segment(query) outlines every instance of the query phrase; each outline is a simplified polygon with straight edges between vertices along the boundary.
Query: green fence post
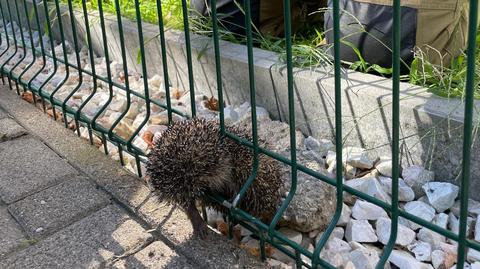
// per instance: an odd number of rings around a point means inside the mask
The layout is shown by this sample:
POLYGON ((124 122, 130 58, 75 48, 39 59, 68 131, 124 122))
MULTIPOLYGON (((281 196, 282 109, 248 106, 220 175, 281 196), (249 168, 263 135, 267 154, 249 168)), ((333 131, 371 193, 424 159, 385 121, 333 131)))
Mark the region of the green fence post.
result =
MULTIPOLYGON (((71 97, 79 90, 83 82, 83 73, 81 67, 81 61, 79 53, 79 47, 77 33, 77 28, 75 18, 73 11, 72 1, 68 1, 68 15, 69 15, 72 32, 72 38, 73 40, 75 57, 77 64, 76 66, 72 64, 72 69, 77 69, 78 73, 78 82, 72 91, 66 97, 61 104, 61 107, 64 120, 65 127, 68 127, 68 123, 67 114, 66 104, 71 97)), ((78 136, 80 136, 80 131, 79 118, 77 113, 73 113, 78 136)), ((90 134, 89 138, 91 144, 93 144, 93 140, 90 134)), ((86 28, 88 29, 88 25, 86 28)))
MULTIPOLYGON (((164 85, 165 89, 167 106, 168 120, 168 124, 172 124, 172 110, 171 106, 170 87, 170 82, 168 72, 168 65, 167 60, 165 36, 162 9, 161 2, 162 1, 158 0, 156 1, 157 7, 159 31, 161 50, 161 53, 163 69, 164 85)), ((194 107, 195 102, 194 98, 194 94, 193 94, 192 117, 194 117, 195 108, 194 107)), ((192 99, 192 94, 190 96, 192 99)))
POLYGON ((469 25, 468 33, 467 68, 467 79, 465 89, 465 101, 464 124, 463 152, 460 197, 460 219, 459 236, 457 260, 457 269, 463 269, 467 250, 467 228, 468 206, 470 171, 470 167, 472 140, 473 111, 475 84, 476 44, 478 12, 478 0, 470 0, 469 25))

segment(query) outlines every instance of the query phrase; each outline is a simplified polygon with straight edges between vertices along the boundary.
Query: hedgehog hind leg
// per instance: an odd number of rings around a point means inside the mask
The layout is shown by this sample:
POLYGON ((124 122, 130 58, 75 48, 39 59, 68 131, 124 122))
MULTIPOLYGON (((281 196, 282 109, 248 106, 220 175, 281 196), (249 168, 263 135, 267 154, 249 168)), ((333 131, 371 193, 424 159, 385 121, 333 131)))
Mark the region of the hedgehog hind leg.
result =
POLYGON ((207 236, 209 228, 208 228, 207 224, 203 218, 201 216, 195 205, 195 202, 191 202, 187 204, 187 205, 184 209, 192 225, 193 229, 193 235, 202 239, 205 239, 207 236))

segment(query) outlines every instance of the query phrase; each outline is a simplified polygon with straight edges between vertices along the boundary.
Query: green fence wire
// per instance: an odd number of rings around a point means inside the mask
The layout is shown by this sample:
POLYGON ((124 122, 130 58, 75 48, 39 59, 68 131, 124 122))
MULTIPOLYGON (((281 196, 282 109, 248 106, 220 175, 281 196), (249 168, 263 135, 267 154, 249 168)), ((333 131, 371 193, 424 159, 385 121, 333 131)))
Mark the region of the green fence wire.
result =
MULTIPOLYGON (((480 251, 480 244, 467 238, 467 219, 472 135, 473 105, 478 0, 470 0, 470 17, 468 33, 468 66, 465 103, 463 156, 460 199, 460 227, 458 235, 399 209, 398 196, 399 167, 400 79, 400 30, 401 0, 393 0, 394 33, 393 37, 392 114, 392 197, 389 204, 343 184, 342 171, 342 123, 341 104, 342 90, 341 85, 342 77, 340 61, 340 0, 333 0, 335 99, 336 178, 331 178, 297 163, 295 127, 295 98, 292 55, 292 42, 290 0, 283 0, 284 14, 286 62, 288 90, 288 121, 290 125, 290 158, 285 157, 259 146, 257 120, 253 46, 250 0, 244 0, 251 113, 252 141, 246 140, 226 131, 224 115, 221 58, 217 12, 215 8, 211 10, 218 101, 221 135, 253 149, 253 164, 250 176, 232 203, 212 194, 210 198, 230 209, 228 221, 231 227, 235 224, 241 224, 259 237, 261 258, 265 260, 267 243, 295 260, 298 268, 335 268, 319 256, 341 216, 344 191, 385 209, 392 216, 391 231, 388 243, 384 248, 377 268, 383 268, 396 243, 399 218, 403 217, 459 243, 457 268, 463 268, 468 248, 480 251), (290 240, 276 230, 279 221, 295 195, 298 172, 303 172, 335 187, 337 196, 335 214, 312 252, 290 240), (292 184, 287 196, 276 213, 271 223, 265 223, 237 207, 257 175, 259 154, 264 154, 290 166, 292 184), (306 263, 302 255, 312 261, 306 263)), ((92 145, 94 134, 101 137, 104 146, 103 150, 108 154, 107 140, 118 148, 122 165, 124 152, 134 156, 138 174, 142 176, 141 163, 145 161, 145 153, 132 142, 149 120, 153 107, 166 109, 169 124, 173 123, 173 114, 185 117, 196 117, 194 78, 187 1, 181 0, 182 7, 189 90, 191 105, 190 115, 172 108, 165 36, 161 0, 156 0, 160 46, 166 99, 165 103, 152 98, 149 93, 147 59, 139 0, 134 0, 137 32, 140 46, 139 55, 142 76, 143 90, 132 88, 129 79, 129 70, 122 16, 120 0, 114 0, 115 18, 120 46, 120 55, 124 81, 120 83, 112 79, 111 60, 102 0, 98 0, 95 6, 101 30, 101 42, 106 63, 106 75, 101 75, 95 69, 94 49, 90 28, 90 12, 84 0, 79 8, 69 1, 65 7, 60 1, 0 0, 0 12, 3 31, 0 37, 0 45, 4 48, 0 52, 2 81, 20 94, 21 90, 31 92, 34 101, 41 100, 44 112, 50 109, 55 119, 59 110, 66 128, 70 119, 74 121, 79 136, 81 126, 86 127, 92 145), (134 98, 142 100, 146 110, 145 118, 127 138, 118 133, 118 127, 129 112, 134 98), (117 91, 122 91, 126 99, 126 106, 111 126, 103 126, 98 119, 111 103, 117 91), (99 83, 107 83, 109 97, 92 117, 88 117, 83 111, 95 95, 99 83), (87 80, 92 83, 93 90, 78 108, 70 107, 69 102, 87 80), (68 48, 66 32, 76 33, 79 22, 85 30, 85 40, 79 40, 76 34, 72 35, 73 48, 68 48), (43 83, 36 85, 32 82, 44 72, 48 60, 53 64, 53 71, 45 76, 43 83), (73 89, 63 100, 58 97, 59 90, 67 84, 73 89), (82 64, 80 58, 81 48, 87 48, 89 68, 82 64), (42 31, 38 38, 39 46, 34 45, 34 31, 42 31), (62 56, 55 52, 56 42, 61 45, 62 56), (25 65, 24 70, 17 76, 14 71, 21 65, 25 65), (28 80, 24 78, 29 69, 36 70, 28 80), (59 81, 56 76, 61 68, 66 71, 59 81), (67 50, 72 50, 75 55, 74 60, 68 57, 67 50), (41 66, 35 67, 36 59, 42 59, 41 66), (28 55, 32 55, 31 60, 26 61, 28 55), (83 20, 75 20, 79 15, 83 20)), ((216 0, 211 0, 211 6, 216 7, 216 0)))

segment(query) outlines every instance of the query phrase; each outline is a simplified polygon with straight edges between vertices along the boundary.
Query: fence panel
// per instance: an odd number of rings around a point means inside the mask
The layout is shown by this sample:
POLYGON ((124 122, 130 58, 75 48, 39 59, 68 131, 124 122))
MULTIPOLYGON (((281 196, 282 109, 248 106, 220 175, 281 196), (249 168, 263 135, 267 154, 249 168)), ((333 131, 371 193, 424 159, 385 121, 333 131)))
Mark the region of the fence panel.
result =
MULTIPOLYGON (((68 0, 65 4, 59 1, 1 0, 0 5, 2 28, 0 38, 0 67, 3 83, 7 78, 9 86, 20 94, 31 92, 34 103, 41 101, 43 110, 81 135, 81 127, 86 129, 91 144, 95 143, 95 137, 100 137, 105 153, 109 154, 108 142, 117 148, 123 165, 123 154, 134 155, 137 172, 141 177, 146 154, 136 143, 141 131, 152 118, 153 110, 166 110, 167 124, 172 124, 177 117, 196 117, 195 86, 190 33, 188 2, 181 0, 182 9, 191 111, 187 113, 173 108, 171 94, 162 6, 162 0, 156 0, 156 6, 165 92, 165 102, 155 99, 149 89, 149 73, 145 45, 148 41, 144 39, 141 8, 141 1, 134 0, 135 11, 134 16, 138 37, 125 37, 123 27, 124 20, 120 0, 113 1, 116 24, 120 46, 122 78, 116 79, 112 69, 104 3, 102 0, 88 2, 68 0), (137 38, 140 44, 138 58, 141 69, 141 85, 132 85, 130 81, 133 72, 128 64, 126 44, 129 38, 137 38), (96 60, 90 24, 95 23, 90 18, 91 11, 96 13, 100 24, 101 45, 105 59, 105 73, 96 69, 96 60), (125 105, 109 125, 100 120, 117 95, 125 96, 125 105), (120 131, 134 106, 141 104, 145 116, 132 130, 120 131), (100 84, 105 84, 108 89, 108 96, 93 114, 87 115, 86 108, 94 103, 100 84), (77 95, 85 91, 85 86, 92 89, 80 103, 73 105, 77 95), (85 40, 78 39, 79 23, 83 24, 85 31, 85 40), (82 53, 88 54, 88 59, 85 63, 81 57, 82 53), (38 34, 37 46, 34 41, 34 33, 38 34), (68 51, 73 51, 74 57, 69 57, 68 51), (47 65, 51 65, 52 69, 46 73, 47 65), (42 83, 34 83, 41 76, 42 83), (72 46, 67 35, 71 36, 72 46), (55 40, 54 32, 59 35, 55 40)), ((294 73, 292 47, 291 0, 283 0, 286 62, 288 93, 288 117, 290 141, 290 154, 288 158, 260 146, 257 121, 254 55, 254 32, 252 28, 252 12, 249 0, 244 0, 249 87, 250 91, 252 141, 241 138, 226 130, 220 44, 220 33, 216 8, 211 9, 213 47, 215 58, 216 84, 221 135, 251 148, 253 153, 253 165, 249 178, 231 203, 212 193, 210 198, 230 209, 229 217, 230 233, 234 224, 241 224, 258 236, 261 258, 265 260, 267 243, 296 261, 298 268, 336 268, 319 257, 341 216, 344 193, 348 193, 383 208, 391 215, 391 231, 388 243, 383 249, 377 268, 384 268, 395 245, 400 217, 407 219, 442 235, 458 243, 457 268, 463 268, 468 248, 480 251, 480 243, 468 239, 467 230, 471 148, 472 140, 475 81, 475 65, 478 0, 470 0, 470 19, 468 33, 468 67, 465 99, 464 136, 460 200, 460 228, 457 234, 404 211, 399 208, 399 198, 400 82, 401 0, 393 0, 394 32, 393 36, 392 111, 392 178, 391 201, 387 203, 345 185, 343 181, 342 138, 342 76, 340 56, 340 0, 333 0, 334 49, 333 60, 335 75, 335 112, 336 178, 330 178, 297 162, 294 73), (336 210, 329 224, 312 252, 279 233, 276 229, 282 216, 296 194, 298 171, 336 187, 336 210), (260 153, 291 167, 291 187, 271 223, 265 223, 237 207, 257 176, 260 153), (307 257, 310 262, 305 261, 302 256, 307 257)), ((217 7, 217 0, 211 0, 211 6, 217 7)))

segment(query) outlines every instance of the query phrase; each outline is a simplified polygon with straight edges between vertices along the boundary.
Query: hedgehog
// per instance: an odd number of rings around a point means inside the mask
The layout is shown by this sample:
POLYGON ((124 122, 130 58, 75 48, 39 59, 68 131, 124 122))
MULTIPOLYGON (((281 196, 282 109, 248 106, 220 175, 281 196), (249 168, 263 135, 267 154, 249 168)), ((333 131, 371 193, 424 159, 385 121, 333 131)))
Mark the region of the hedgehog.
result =
MULTIPOLYGON (((179 207, 183 209, 191 222, 195 236, 205 239, 208 229, 207 224, 196 208, 197 202, 225 214, 229 212, 227 208, 214 202, 207 198, 207 194, 217 194, 232 202, 252 172, 253 158, 253 150, 221 135, 220 126, 217 120, 194 118, 173 123, 154 143, 153 147, 148 155, 147 170, 148 181, 154 192, 160 200, 179 207)), ((242 209, 263 221, 269 223, 274 215, 281 200, 281 189, 283 185, 278 162, 260 153, 258 157, 259 164, 256 178, 237 207, 242 209)), ((227 131, 245 139, 251 139, 249 132, 245 127, 231 126, 226 126, 227 131)))

